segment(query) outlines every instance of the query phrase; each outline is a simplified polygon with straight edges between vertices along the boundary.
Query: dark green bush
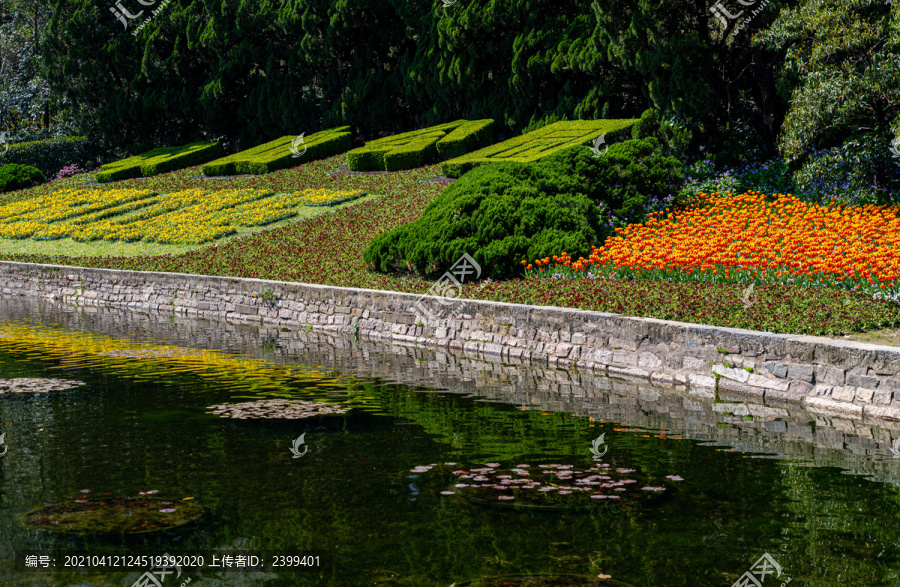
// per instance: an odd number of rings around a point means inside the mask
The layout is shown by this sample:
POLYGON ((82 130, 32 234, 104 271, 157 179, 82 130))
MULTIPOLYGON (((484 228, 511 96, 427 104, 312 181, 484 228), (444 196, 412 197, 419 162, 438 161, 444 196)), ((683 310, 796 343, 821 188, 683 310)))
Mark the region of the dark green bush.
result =
POLYGON ((364 259, 369 266, 381 272, 410 271, 437 278, 464 253, 469 253, 482 266, 482 277, 505 278, 521 275, 521 261, 567 253, 575 257, 588 255, 592 246, 599 246, 617 225, 644 220, 647 213, 673 201, 682 182, 682 166, 676 159, 661 155, 656 138, 612 144, 602 157, 595 157, 590 148, 583 146, 570 147, 535 163, 500 163, 478 167, 467 173, 427 207, 420 219, 375 238, 365 250, 364 259))
POLYGON ((0 165, 7 164, 17 164, 30 166, 38 169, 46 177, 54 176, 63 167, 74 164, 84 166, 88 161, 95 160, 96 154, 87 137, 64 137, 58 138, 13 144, 9 145, 9 151, 4 155, 0 155, 0 165))
POLYGON ((693 139, 693 133, 684 126, 671 121, 662 121, 659 112, 653 109, 649 109, 644 111, 640 119, 632 128, 632 139, 639 140, 653 137, 659 140, 666 152, 680 159, 687 151, 693 139))
POLYGON ((39 169, 31 166, 16 164, 10 164, 8 165, 0 166, 0 193, 31 187, 35 183, 40 183, 45 180, 44 176, 39 169))
MULTIPOLYGON (((674 203, 683 181, 683 166, 676 158, 662 155, 657 139, 650 137, 642 140, 633 140, 612 144, 601 158, 594 157, 590 150, 583 148, 569 148, 554 154, 541 161, 542 165, 552 168, 557 174, 571 177, 575 183, 567 189, 581 190, 594 202, 601 206, 606 223, 612 224, 612 228, 644 220, 647 213, 666 207, 674 203)), ((611 231, 608 226, 604 236, 611 231)))

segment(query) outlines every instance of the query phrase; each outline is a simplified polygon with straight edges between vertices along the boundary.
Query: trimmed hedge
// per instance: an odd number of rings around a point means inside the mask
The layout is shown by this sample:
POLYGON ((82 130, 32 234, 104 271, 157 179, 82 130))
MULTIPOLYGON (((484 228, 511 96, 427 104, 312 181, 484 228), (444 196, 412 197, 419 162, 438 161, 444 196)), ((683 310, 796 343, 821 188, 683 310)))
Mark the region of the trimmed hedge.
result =
POLYGON ((590 121, 560 121, 508 140, 455 158, 443 163, 442 172, 445 176, 457 178, 478 165, 503 162, 527 163, 537 161, 560 150, 577 145, 588 144, 602 134, 610 134, 608 142, 627 138, 629 134, 626 130, 636 123, 639 119, 606 119, 590 121))
POLYGON ((489 143, 493 136, 494 121, 490 119, 472 121, 460 120, 370 141, 365 146, 348 152, 348 167, 355 171, 395 171, 417 167, 455 156, 460 155, 489 143))
POLYGON ((46 177, 53 177, 61 168, 74 164, 83 166, 95 156, 94 150, 87 138, 83 136, 74 136, 10 144, 8 152, 4 155, 0 152, 0 165, 7 164, 14 164, 25 165, 36 168, 46 177))
POLYGON ((0 167, 0 193, 31 187, 35 183, 42 183, 45 179, 40 170, 32 166, 16 164, 9 164, 0 167))
POLYGON ((573 258, 584 256, 614 233, 614 227, 645 220, 649 211, 659 210, 659 201, 667 201, 668 194, 676 194, 683 181, 683 168, 679 160, 663 154, 657 139, 617 141, 599 158, 581 144, 565 148, 536 163, 505 162, 478 167, 451 185, 427 207, 419 219, 376 236, 364 252, 363 259, 370 268, 383 272, 407 273, 413 271, 427 278, 439 277, 464 253, 469 253, 483 268, 482 278, 502 279, 520 276, 522 272, 521 260, 549 257, 565 251, 573 258))
POLYGON ((303 139, 306 150, 301 157, 295 157, 291 148, 297 136, 285 136, 253 148, 218 159, 203 166, 203 174, 207 176, 222 176, 244 174, 252 174, 259 175, 294 166, 307 162, 324 158, 347 151, 350 147, 352 135, 349 126, 341 126, 317 132, 303 139))
POLYGON ((187 145, 176 147, 164 147, 152 150, 142 154, 102 166, 96 177, 96 181, 101 183, 141 177, 147 177, 200 164, 210 160, 221 154, 221 149, 218 143, 206 142, 196 142, 187 145))
POLYGON ((468 121, 458 127, 436 143, 437 150, 442 160, 455 158, 490 145, 494 137, 494 120, 490 119, 468 121))

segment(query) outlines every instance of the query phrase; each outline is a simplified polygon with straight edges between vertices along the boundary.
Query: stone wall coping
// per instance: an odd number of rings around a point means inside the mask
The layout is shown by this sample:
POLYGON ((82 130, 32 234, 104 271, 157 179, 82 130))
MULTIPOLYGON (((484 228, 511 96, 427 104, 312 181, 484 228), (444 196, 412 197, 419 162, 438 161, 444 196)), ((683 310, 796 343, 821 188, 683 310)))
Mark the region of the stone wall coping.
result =
MULTIPOLYGON (((827 345, 839 348, 886 352, 900 356, 900 347, 837 339, 819 336, 776 333, 669 320, 554 306, 543 306, 464 298, 460 298, 461 303, 473 303, 487 307, 525 313, 538 310, 543 313, 565 317, 569 315, 590 318, 611 318, 695 330, 713 335, 726 334, 737 338, 742 337, 765 338, 816 345, 827 345)), ((434 301, 441 299, 436 296, 403 292, 296 282, 227 276, 166 272, 125 270, 5 261, 0 261, 0 266, 14 266, 39 270, 54 269, 97 273, 101 275, 149 278, 207 280, 240 284, 276 285, 293 288, 300 287, 323 292, 341 292, 364 294, 408 300, 413 302, 423 297, 434 301)))
POLYGON ((0 294, 56 300, 81 306, 113 306, 244 322, 252 321, 377 339, 393 344, 445 348, 453 352, 497 356, 502 360, 536 362, 563 369, 575 368, 599 371, 620 378, 635 378, 701 397, 717 397, 720 391, 806 406, 856 417, 900 421, 900 347, 808 335, 782 334, 568 308, 458 298, 451 301, 431 295, 239 277, 122 270, 0 261, 0 294))

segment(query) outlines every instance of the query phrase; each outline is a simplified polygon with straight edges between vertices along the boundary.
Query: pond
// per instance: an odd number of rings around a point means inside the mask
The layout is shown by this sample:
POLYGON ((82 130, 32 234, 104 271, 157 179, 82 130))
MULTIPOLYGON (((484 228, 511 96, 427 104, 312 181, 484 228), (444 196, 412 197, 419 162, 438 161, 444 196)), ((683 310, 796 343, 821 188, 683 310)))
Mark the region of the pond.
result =
POLYGON ((132 585, 153 566, 65 568, 67 554, 170 554, 253 553, 296 556, 295 568, 179 568, 180 574, 156 574, 161 585, 373 585, 396 586, 534 585, 682 586, 781 585, 899 585, 900 461, 892 452, 900 425, 855 420, 736 398, 698 396, 624 379, 412 347, 406 348, 258 325, 208 321, 114 309, 78 308, 19 298, 0 299, 0 585, 132 585), (27 552, 53 556, 53 571, 23 568, 27 552))

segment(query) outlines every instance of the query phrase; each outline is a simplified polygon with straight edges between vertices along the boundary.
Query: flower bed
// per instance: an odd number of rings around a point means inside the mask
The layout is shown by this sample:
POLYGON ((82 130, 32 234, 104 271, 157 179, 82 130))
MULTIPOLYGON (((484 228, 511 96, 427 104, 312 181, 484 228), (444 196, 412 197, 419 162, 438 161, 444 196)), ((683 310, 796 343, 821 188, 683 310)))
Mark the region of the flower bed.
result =
POLYGON ((695 205, 682 210, 656 214, 646 223, 627 226, 586 259, 573 260, 565 253, 557 257, 536 260, 530 264, 523 260, 527 276, 641 278, 747 284, 777 283, 807 287, 822 286, 855 290, 897 299, 900 283, 900 207, 822 205, 804 202, 790 195, 778 194, 769 198, 758 191, 739 195, 725 194, 702 195, 695 205))
POLYGON ((236 232, 238 227, 260 226, 295 216, 300 205, 331 206, 366 195, 362 190, 307 190, 277 195, 267 190, 235 189, 210 192, 198 189, 183 190, 159 195, 150 190, 69 190, 0 206, 0 236, 11 238, 32 238, 36 240, 48 240, 69 237, 79 241, 107 240, 131 242, 140 241, 167 244, 202 244, 236 232))

